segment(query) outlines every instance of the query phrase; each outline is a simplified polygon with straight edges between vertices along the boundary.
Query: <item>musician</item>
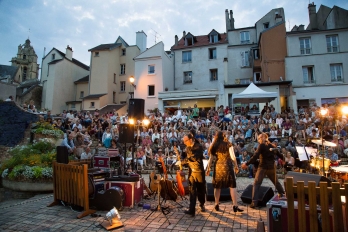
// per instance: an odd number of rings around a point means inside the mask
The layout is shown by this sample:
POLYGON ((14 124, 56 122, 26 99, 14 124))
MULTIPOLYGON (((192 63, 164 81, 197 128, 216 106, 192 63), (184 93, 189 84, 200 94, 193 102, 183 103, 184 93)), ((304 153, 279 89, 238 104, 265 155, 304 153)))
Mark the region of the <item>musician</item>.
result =
POLYGON ((254 163, 258 158, 260 162, 257 170, 253 186, 252 197, 252 202, 250 206, 252 208, 257 207, 258 203, 259 190, 262 183, 264 176, 265 178, 266 174, 275 186, 278 192, 281 197, 285 194, 284 190, 282 186, 277 179, 276 175, 276 171, 274 159, 274 153, 281 159, 283 159, 283 157, 280 153, 278 149, 268 141, 268 137, 266 133, 259 134, 258 141, 259 145, 256 151, 249 161, 241 165, 242 169, 246 170, 250 164, 254 163))
POLYGON ((330 159, 332 163, 337 162, 338 158, 338 155, 337 154, 333 152, 333 148, 331 147, 329 147, 325 156, 325 158, 326 158, 330 159))
POLYGON ((203 164, 203 148, 201 144, 195 139, 193 133, 189 133, 184 136, 183 141, 186 146, 186 154, 187 154, 186 158, 182 159, 175 164, 178 165, 183 164, 188 164, 189 168, 190 197, 190 201, 189 210, 183 212, 191 216, 195 216, 195 209, 197 198, 200 203, 200 208, 202 212, 205 212, 205 205, 204 207, 205 201, 205 174, 203 164))

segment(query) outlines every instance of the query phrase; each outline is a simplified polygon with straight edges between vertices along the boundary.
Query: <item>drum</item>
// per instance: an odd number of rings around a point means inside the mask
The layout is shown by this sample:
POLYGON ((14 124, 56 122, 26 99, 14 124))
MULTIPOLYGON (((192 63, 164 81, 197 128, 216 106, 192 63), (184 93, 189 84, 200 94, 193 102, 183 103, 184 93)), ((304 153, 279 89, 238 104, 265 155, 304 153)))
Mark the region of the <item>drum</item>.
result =
POLYGON ((323 161, 323 158, 319 157, 320 158, 316 158, 315 160, 316 164, 315 162, 315 167, 318 169, 322 169, 323 167, 323 163, 324 163, 324 167, 324 171, 328 171, 330 168, 331 160, 326 158, 324 158, 324 162, 323 161))
POLYGON ((340 165, 342 166, 335 167, 331 167, 332 170, 331 171, 330 176, 335 179, 340 180, 338 179, 343 180, 348 180, 348 165, 340 165))

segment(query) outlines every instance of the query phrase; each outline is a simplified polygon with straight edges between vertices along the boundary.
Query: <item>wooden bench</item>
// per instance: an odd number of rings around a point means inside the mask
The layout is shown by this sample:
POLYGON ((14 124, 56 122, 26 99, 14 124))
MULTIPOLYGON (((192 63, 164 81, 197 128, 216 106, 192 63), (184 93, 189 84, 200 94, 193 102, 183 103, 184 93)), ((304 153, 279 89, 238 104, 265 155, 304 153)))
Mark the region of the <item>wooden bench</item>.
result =
POLYGON ((83 211, 77 215, 77 218, 82 218, 97 211, 89 209, 89 201, 88 178, 88 168, 87 164, 78 165, 70 164, 66 164, 54 162, 53 165, 53 173, 54 195, 54 201, 47 206, 50 207, 59 204, 60 201, 62 201, 72 205, 81 206, 83 209, 83 211))
POLYGON ((348 213, 348 207, 346 207, 345 203, 342 203, 341 196, 343 196, 348 200, 348 183, 344 184, 344 188, 340 188, 340 184, 337 182, 331 182, 332 187, 328 187, 328 182, 320 182, 319 187, 316 187, 316 182, 312 181, 308 181, 308 186, 304 186, 304 181, 298 181, 295 187, 294 185, 292 177, 287 177, 285 185, 286 189, 287 203, 288 211, 287 209, 288 231, 306 231, 307 223, 309 223, 310 231, 319 231, 318 226, 318 214, 317 203, 319 202, 321 213, 321 225, 322 231, 347 231, 344 225, 348 225, 347 217, 348 213), (297 193, 298 211, 298 228, 295 228, 295 223, 291 223, 296 221, 295 217, 294 194, 297 193), (309 222, 306 221, 306 214, 305 195, 308 195, 309 207, 309 222), (332 209, 328 204, 332 202, 332 209), (333 222, 331 227, 331 221, 333 222))

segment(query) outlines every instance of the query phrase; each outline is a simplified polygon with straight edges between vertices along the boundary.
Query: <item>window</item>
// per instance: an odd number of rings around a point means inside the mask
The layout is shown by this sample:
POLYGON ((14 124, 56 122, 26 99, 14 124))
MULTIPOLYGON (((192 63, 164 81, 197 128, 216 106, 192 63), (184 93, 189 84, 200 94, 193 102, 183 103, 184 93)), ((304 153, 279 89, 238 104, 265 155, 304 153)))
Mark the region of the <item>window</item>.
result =
POLYGON ((117 76, 115 72, 114 74, 113 83, 117 84, 116 83, 116 80, 117 76))
POLYGON ((148 74, 154 74, 155 72, 155 65, 148 65, 148 74))
POLYGON ((184 72, 184 84, 192 83, 192 72, 190 71, 186 72, 184 72))
POLYGON ((126 49, 122 49, 122 56, 125 56, 126 54, 126 49))
POLYGON ((255 60, 259 59, 259 49, 255 49, 254 51, 253 49, 254 54, 254 58, 255 60))
POLYGON ((194 44, 194 38, 191 36, 186 36, 185 41, 185 46, 190 46, 194 44))
POLYGON ((91 102, 90 105, 91 108, 94 108, 95 106, 95 102, 91 102))
POLYGON ((250 82, 251 82, 249 78, 242 78, 244 79, 240 79, 240 84, 250 84, 250 82))
POLYGON ((303 78, 304 84, 311 84, 315 83, 314 74, 314 67, 312 66, 303 66, 302 69, 303 74, 303 78))
POLYGON ((149 85, 148 88, 148 96, 155 96, 155 86, 153 85, 149 85))
POLYGON ((121 92, 125 92, 126 82, 125 81, 121 81, 120 84, 120 90, 121 92))
POLYGON ((249 31, 244 31, 240 32, 240 39, 242 44, 245 44, 250 43, 250 36, 249 31))
POLYGON ((80 98, 83 98, 84 96, 84 91, 80 91, 80 98))
POLYGON ((192 57, 192 51, 183 51, 182 54, 182 61, 183 63, 187 62, 191 62, 192 60, 191 55, 192 57))
POLYGON ((302 55, 307 54, 311 54, 311 43, 310 38, 300 38, 300 50, 302 55))
POLYGON ((264 25, 264 29, 270 28, 269 27, 269 22, 267 22, 262 25, 264 25))
POLYGON ((218 79, 218 70, 216 69, 212 69, 208 70, 210 71, 210 80, 213 81, 217 81, 218 79))
POLYGON ((210 48, 209 51, 209 59, 216 59, 217 57, 217 53, 216 48, 210 48))
POLYGON ((55 54, 52 54, 51 56, 51 60, 54 60, 55 58, 55 54))
POLYGON ((125 74, 125 64, 121 64, 120 67, 120 74, 123 75, 125 74))
POLYGON ((76 107, 75 103, 72 103, 71 106, 72 109, 75 109, 76 107))
POLYGON ((341 82, 343 81, 342 72, 342 64, 330 64, 331 81, 332 82, 341 82))
POLYGON ((23 75, 23 80, 21 81, 25 81, 27 78, 27 67, 24 67, 23 69, 23 73, 22 77, 23 75))
POLYGON ((214 34, 210 35, 210 43, 217 43, 218 41, 218 34, 214 34))
POLYGON ((329 35, 331 36, 326 36, 327 50, 327 52, 338 52, 338 36, 336 35, 329 35))
POLYGON ((116 103, 116 92, 113 91, 113 97, 112 100, 113 98, 113 103, 116 103))
POLYGON ((254 75, 254 80, 257 84, 257 82, 261 82, 262 81, 261 76, 261 72, 255 72, 254 75))
POLYGON ((99 52, 95 52, 94 55, 95 57, 99 57, 99 52))
POLYGON ((250 66, 249 57, 249 51, 246 51, 241 53, 242 59, 242 67, 248 67, 250 66))
POLYGON ((26 59, 26 55, 23 55, 23 59, 26 59))

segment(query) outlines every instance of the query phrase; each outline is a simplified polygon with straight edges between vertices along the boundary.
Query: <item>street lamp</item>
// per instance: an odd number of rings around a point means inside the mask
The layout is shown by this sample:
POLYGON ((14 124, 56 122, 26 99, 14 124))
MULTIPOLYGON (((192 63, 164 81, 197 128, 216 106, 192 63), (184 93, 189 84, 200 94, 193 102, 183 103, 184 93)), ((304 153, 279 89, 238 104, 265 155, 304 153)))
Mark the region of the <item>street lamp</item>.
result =
POLYGON ((136 85, 134 84, 135 80, 136 79, 132 76, 130 76, 129 79, 130 82, 134 88, 135 89, 136 89, 136 85))

